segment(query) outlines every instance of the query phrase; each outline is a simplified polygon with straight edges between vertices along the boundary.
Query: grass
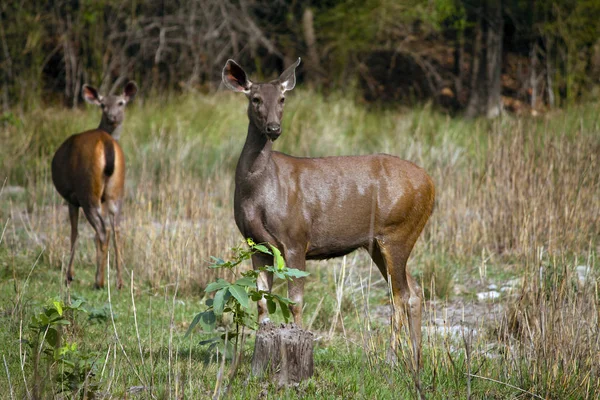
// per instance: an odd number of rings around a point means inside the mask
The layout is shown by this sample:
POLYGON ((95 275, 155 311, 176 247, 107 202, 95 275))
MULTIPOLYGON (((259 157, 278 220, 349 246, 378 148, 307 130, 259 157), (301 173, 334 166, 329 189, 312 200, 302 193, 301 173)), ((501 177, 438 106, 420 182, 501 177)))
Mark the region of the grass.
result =
MULTIPOLYGON (((283 134, 274 147, 299 157, 390 152, 425 167, 437 185, 436 209, 408 264, 427 295, 422 386, 426 398, 600 398, 599 344, 598 248, 600 228, 600 124, 594 103, 550 114, 538 119, 513 119, 509 115, 495 121, 453 119, 425 107, 408 110, 370 110, 343 96, 324 97, 301 89, 290 96, 286 108, 283 134), (523 283, 490 303, 478 303, 475 295, 493 283, 500 286, 517 276, 523 283), (465 328, 456 335, 443 334, 456 325, 446 313, 464 305, 465 328), (582 264, 592 269, 584 282, 575 271, 582 264), (485 317, 499 309, 499 320, 485 317)), ((33 352, 18 339, 27 336, 30 319, 51 298, 85 297, 88 310, 112 309, 116 318, 92 322, 80 314, 64 332, 65 340, 77 343, 81 352, 98 353, 96 376, 99 398, 211 398, 221 363, 215 352, 197 343, 204 337, 197 333, 186 339, 183 335, 195 314, 203 309, 203 288, 220 273, 206 268, 211 255, 226 258, 241 239, 232 217, 233 172, 246 132, 245 98, 221 93, 175 97, 165 104, 158 99, 140 100, 129 109, 121 142, 127 158, 127 192, 122 225, 127 281, 123 291, 92 291, 95 253, 91 228, 82 221, 72 294, 62 284, 62 273, 69 255, 67 211, 51 183, 49 168, 53 152, 69 134, 98 126, 99 110, 40 109, 0 120, 1 164, 0 200, 0 340, 4 345, 0 392, 27 399, 34 385, 33 352)), ((338 259, 309 264, 304 322, 316 333, 315 377, 295 388, 281 389, 269 382, 248 377, 253 338, 246 341, 245 356, 226 398, 414 398, 416 389, 406 367, 393 367, 386 362, 389 333, 387 286, 364 252, 338 259)), ((45 369, 43 398, 57 396, 55 378, 59 363, 45 369)))

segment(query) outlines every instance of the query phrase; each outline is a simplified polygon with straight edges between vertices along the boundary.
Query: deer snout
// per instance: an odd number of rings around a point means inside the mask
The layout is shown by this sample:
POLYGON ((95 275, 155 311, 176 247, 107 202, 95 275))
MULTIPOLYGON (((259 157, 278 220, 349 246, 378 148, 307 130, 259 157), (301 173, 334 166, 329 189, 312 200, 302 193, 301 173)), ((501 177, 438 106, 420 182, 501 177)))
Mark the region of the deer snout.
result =
POLYGON ((281 125, 277 123, 268 123, 266 126, 266 131, 267 135, 270 139, 274 140, 280 136, 281 132, 281 125))

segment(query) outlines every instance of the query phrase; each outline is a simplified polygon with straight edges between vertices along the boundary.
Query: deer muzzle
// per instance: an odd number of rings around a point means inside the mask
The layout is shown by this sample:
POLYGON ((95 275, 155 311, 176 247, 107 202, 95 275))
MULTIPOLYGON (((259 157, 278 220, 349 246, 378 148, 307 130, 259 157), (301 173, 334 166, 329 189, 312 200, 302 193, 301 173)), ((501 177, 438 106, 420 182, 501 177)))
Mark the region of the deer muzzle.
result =
POLYGON ((268 123, 266 126, 266 133, 269 139, 274 140, 278 138, 280 136, 281 132, 281 125, 277 123, 268 123))

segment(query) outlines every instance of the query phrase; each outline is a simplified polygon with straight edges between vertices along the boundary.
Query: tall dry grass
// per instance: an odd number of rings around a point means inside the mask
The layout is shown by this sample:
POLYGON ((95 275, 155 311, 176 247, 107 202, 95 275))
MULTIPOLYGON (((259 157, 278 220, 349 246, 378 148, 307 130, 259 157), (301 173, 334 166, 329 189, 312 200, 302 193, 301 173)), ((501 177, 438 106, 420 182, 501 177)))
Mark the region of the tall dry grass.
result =
MULTIPOLYGON (((291 95, 285 111, 284 132, 274 148, 299 156, 347 155, 386 152, 413 161, 427 169, 436 184, 437 200, 434 212, 408 266, 429 280, 438 279, 435 286, 450 297, 454 278, 476 273, 477 265, 485 264, 491 270, 526 278, 518 296, 501 299, 508 315, 494 335, 481 336, 462 345, 468 356, 462 356, 462 368, 447 341, 427 340, 433 370, 455 369, 457 386, 463 382, 466 365, 523 389, 553 399, 572 395, 593 398, 600 384, 600 373, 594 361, 600 353, 598 318, 600 311, 597 258, 600 228, 600 126, 594 104, 533 119, 514 119, 507 115, 496 121, 466 121, 442 115, 426 107, 409 110, 368 110, 346 97, 321 95, 301 90, 291 95), (591 268, 585 281, 580 283, 574 271, 579 264, 591 268), (490 340, 502 358, 500 363, 489 359, 490 340)), ((127 275, 133 271, 135 286, 158 288, 177 286, 178 294, 197 293, 215 278, 215 271, 206 268, 212 255, 227 258, 229 249, 242 241, 233 219, 233 173, 246 133, 246 99, 224 94, 177 97, 167 102, 150 99, 129 109, 121 142, 127 158, 127 190, 122 223, 123 252, 127 275)), ((11 221, 2 241, 12 260, 33 260, 40 252, 49 266, 59 269, 69 260, 69 231, 67 210, 51 183, 49 166, 53 152, 69 134, 98 126, 99 111, 93 110, 39 110, 20 116, 22 123, 2 122, 0 129, 0 180, 26 190, 0 196, 0 221, 11 221)), ((336 284, 307 292, 307 304, 316 303, 315 309, 306 311, 311 326, 330 333, 357 329, 370 365, 377 370, 382 355, 370 356, 386 347, 387 335, 377 336, 372 329, 374 303, 370 304, 369 284, 385 289, 385 284, 363 253, 348 259, 311 265, 317 280, 324 276, 336 284), (346 327, 349 315, 355 315, 361 322, 346 327), (342 281, 350 277, 359 283, 345 287, 342 281), (310 295, 321 296, 325 301, 310 299, 310 295)), ((82 221, 75 271, 78 285, 90 285, 94 264, 93 231, 82 221)), ((59 275, 34 272, 43 277, 59 275)))
MULTIPOLYGON (((297 91, 287 106, 282 137, 275 145, 277 149, 300 156, 314 156, 384 152, 412 160, 426 169, 432 176, 437 188, 437 200, 434 213, 415 252, 418 256, 440 252, 454 259, 467 260, 485 253, 498 260, 516 260, 542 245, 552 253, 563 252, 580 255, 597 248, 600 228, 600 180, 598 156, 600 152, 600 130, 592 106, 547 116, 541 119, 516 120, 507 116, 496 122, 454 120, 426 108, 407 111, 370 111, 343 97, 326 98, 309 92, 297 91)), ((245 99, 219 94, 212 96, 200 95, 178 98, 166 104, 153 100, 135 106, 128 112, 122 142, 127 158, 127 193, 122 225, 126 265, 151 285, 172 284, 177 276, 186 285, 201 287, 214 276, 205 267, 211 255, 223 255, 241 239, 232 218, 233 172, 246 133, 245 99)), ((69 134, 96 126, 99 114, 95 108, 83 111, 42 110, 23 116, 21 124, 3 126, 1 162, 9 184, 26 186, 25 202, 1 209, 3 213, 16 213, 35 243, 46 245, 48 256, 54 263, 65 258, 68 248, 67 212, 51 185, 49 166, 53 151, 69 134)), ((86 263, 90 261, 92 244, 81 241, 81 256, 86 263)))

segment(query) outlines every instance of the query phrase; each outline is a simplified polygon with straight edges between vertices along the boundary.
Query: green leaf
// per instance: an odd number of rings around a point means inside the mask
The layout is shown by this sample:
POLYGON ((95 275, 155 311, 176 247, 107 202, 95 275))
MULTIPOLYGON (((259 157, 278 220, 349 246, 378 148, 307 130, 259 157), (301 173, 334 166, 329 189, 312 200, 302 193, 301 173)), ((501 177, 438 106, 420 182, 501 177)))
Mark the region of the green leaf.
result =
POLYGON ((225 287, 216 292, 214 299, 213 307, 214 313, 217 316, 222 316, 225 305, 225 296, 228 291, 229 287, 225 287))
POLYGON ((274 275, 279 279, 286 279, 286 277, 284 273, 279 271, 274 271, 274 275))
POLYGON ((242 277, 235 282, 236 285, 248 287, 252 288, 256 288, 256 280, 249 277, 242 277))
POLYGON ((231 288, 229 288, 231 295, 238 301, 243 308, 248 308, 249 304, 249 300, 248 295, 244 287, 243 287, 236 284, 229 287, 231 288))
POLYGON ((285 297, 280 296, 275 294, 272 294, 272 297, 276 299, 278 302, 283 303, 288 305, 292 304, 296 304, 293 302, 289 299, 285 297))
POLYGON ((289 268, 285 273, 288 277, 297 278, 302 278, 308 276, 309 274, 308 272, 293 268, 289 268))
POLYGON ((262 253, 271 255, 273 254, 266 246, 260 244, 252 246, 253 249, 257 251, 262 253))
POLYGON ((281 311, 286 323, 289 321, 291 313, 290 312, 289 305, 284 302, 280 301, 282 300, 278 298, 279 303, 281 311))
POLYGON ((278 249, 272 245, 270 245, 271 248, 273 252, 274 260, 274 267, 275 265, 278 270, 283 270, 285 267, 285 262, 283 257, 278 249))
POLYGON ((189 327, 184 337, 187 338, 199 322, 204 331, 210 331, 214 330, 214 326, 216 319, 215 315, 213 310, 208 310, 203 312, 196 315, 189 327))
POLYGON ((221 258, 212 256, 210 257, 213 261, 215 266, 219 266, 225 264, 226 262, 221 258))
POLYGON ((199 345, 203 345, 215 343, 220 341, 220 339, 217 335, 217 337, 215 337, 205 340, 199 342, 199 345))
POLYGON ((208 293, 221 289, 230 285, 230 283, 225 280, 221 278, 220 278, 215 282, 210 283, 206 288, 204 292, 208 293))
POLYGON ((216 317, 214 312, 213 310, 209 310, 204 312, 201 320, 200 323, 204 331, 205 331, 209 332, 214 330, 215 328, 216 317))
POLYGON ((59 335, 57 330, 53 328, 49 328, 47 331, 46 336, 45 338, 49 345, 55 348, 58 346, 59 342, 59 335))
POLYGON ((269 314, 272 314, 276 312, 276 305, 275 301, 271 298, 267 298, 266 300, 267 302, 267 306, 269 314))
POLYGON ((198 323, 201 319, 204 313, 198 313, 194 318, 192 322, 188 328, 185 335, 184 334, 184 338, 187 338, 198 323))
POLYGON ((60 301, 53 301, 53 304, 56 310, 61 317, 63 314, 63 309, 62 305, 60 301))
POLYGON ((251 293, 251 297, 252 301, 256 302, 262 299, 263 295, 260 291, 254 291, 251 293))

